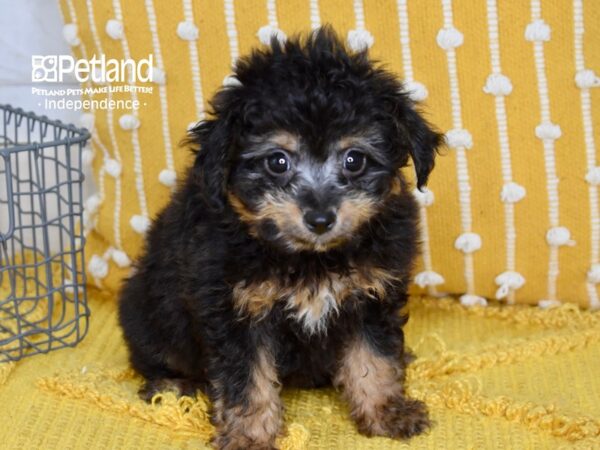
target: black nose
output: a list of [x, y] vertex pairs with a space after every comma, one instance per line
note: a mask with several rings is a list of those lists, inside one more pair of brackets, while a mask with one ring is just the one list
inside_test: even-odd
[[308, 228], [313, 232], [320, 235], [330, 230], [333, 226], [335, 222], [336, 218], [335, 212], [330, 211], [324, 212], [312, 210], [304, 213], [304, 220]]

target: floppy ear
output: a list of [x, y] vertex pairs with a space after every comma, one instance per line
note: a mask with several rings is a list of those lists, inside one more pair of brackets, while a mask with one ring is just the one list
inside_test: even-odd
[[404, 107], [401, 113], [402, 128], [408, 135], [409, 146], [408, 150], [414, 164], [417, 177], [417, 188], [420, 190], [427, 182], [430, 173], [434, 167], [437, 150], [444, 140], [443, 135], [436, 132], [420, 114], [411, 106]]
[[444, 141], [443, 135], [438, 133], [419, 113], [414, 104], [402, 86], [398, 85], [396, 81], [388, 79], [389, 85], [385, 87], [386, 91], [386, 97], [387, 111], [393, 121], [396, 134], [396, 146], [401, 151], [400, 158], [401, 166], [407, 165], [409, 155], [413, 161], [417, 178], [417, 187], [419, 191], [427, 182], [429, 175], [433, 168], [438, 147], [442, 145]]
[[198, 147], [193, 171], [201, 192], [199, 194], [209, 208], [216, 211], [220, 211], [224, 208], [227, 181], [231, 156], [232, 136], [228, 117], [211, 120], [206, 120], [201, 122], [188, 133], [188, 141]]

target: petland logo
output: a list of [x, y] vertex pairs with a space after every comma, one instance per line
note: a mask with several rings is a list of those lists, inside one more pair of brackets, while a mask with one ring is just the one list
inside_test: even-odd
[[66, 75], [72, 74], [78, 82], [83, 83], [90, 81], [98, 84], [113, 83], [125, 83], [150, 82], [153, 78], [153, 56], [149, 55], [147, 59], [142, 59], [137, 62], [131, 59], [122, 60], [112, 59], [106, 59], [104, 54], [98, 58], [95, 54], [91, 60], [81, 59], [76, 60], [71, 55], [32, 55], [32, 82], [62, 82]]

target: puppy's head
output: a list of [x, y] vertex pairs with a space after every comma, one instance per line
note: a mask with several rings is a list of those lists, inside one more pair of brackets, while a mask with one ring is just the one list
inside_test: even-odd
[[290, 250], [325, 251], [357, 238], [365, 224], [376, 215], [390, 198], [405, 189], [399, 170], [413, 158], [419, 189], [425, 184], [434, 164], [435, 151], [441, 139], [419, 115], [396, 78], [370, 61], [366, 52], [352, 54], [329, 28], [322, 28], [304, 39], [300, 37], [281, 44], [274, 38], [270, 49], [257, 51], [238, 61], [234, 74], [240, 85], [224, 87], [213, 99], [213, 118], [201, 123], [191, 131], [191, 137], [200, 147], [194, 169], [207, 205], [216, 210], [231, 206], [254, 236]]

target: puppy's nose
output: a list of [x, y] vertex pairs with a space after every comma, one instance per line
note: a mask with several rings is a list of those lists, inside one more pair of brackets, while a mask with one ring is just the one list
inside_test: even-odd
[[323, 234], [328, 231], [332, 228], [336, 220], [336, 214], [331, 211], [320, 211], [312, 210], [304, 213], [304, 221], [308, 229], [317, 234]]

